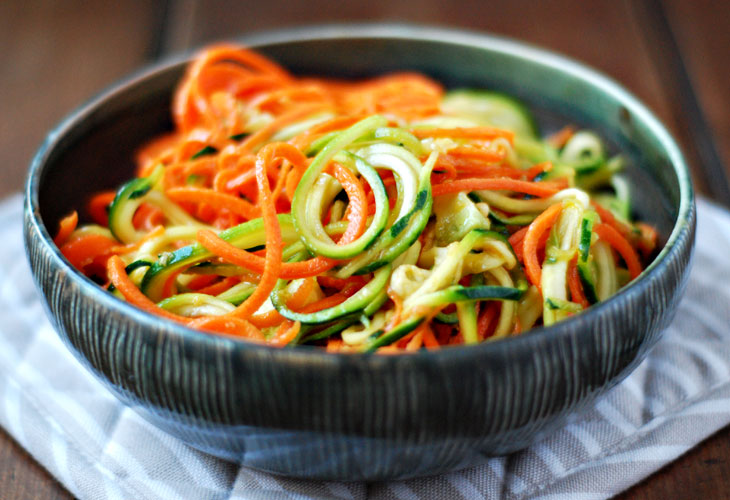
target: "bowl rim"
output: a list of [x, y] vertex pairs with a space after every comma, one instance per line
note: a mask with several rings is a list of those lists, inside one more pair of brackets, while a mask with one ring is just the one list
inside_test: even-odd
[[249, 341], [230, 335], [204, 333], [141, 310], [107, 293], [91, 280], [80, 273], [63, 257], [40, 218], [39, 193], [41, 175], [51, 152], [63, 137], [104, 102], [151, 77], [187, 62], [199, 51], [200, 47], [175, 54], [144, 66], [101, 91], [71, 112], [50, 131], [31, 160], [24, 191], [24, 213], [29, 222], [23, 226], [27, 234], [33, 230], [50, 255], [54, 265], [85, 294], [117, 313], [127, 316], [144, 326], [144, 333], [172, 335], [183, 341], [215, 348], [268, 356], [286, 362], [300, 363], [305, 360], [328, 364], [346, 361], [382, 365], [439, 360], [443, 362], [463, 362], [466, 358], [480, 357], [491, 351], [515, 349], [587, 328], [616, 304], [631, 299], [631, 295], [644, 293], [650, 281], [657, 279], [682, 250], [678, 246], [685, 236], [691, 236], [695, 223], [695, 201], [689, 169], [680, 148], [665, 127], [643, 103], [616, 81], [600, 72], [566, 56], [518, 40], [483, 32], [409, 23], [351, 23], [319, 24], [249, 33], [229, 40], [252, 47], [321, 40], [358, 39], [407, 40], [465, 46], [494, 51], [569, 74], [597, 88], [623, 104], [637, 120], [641, 121], [659, 142], [667, 155], [678, 181], [680, 197], [676, 221], [665, 245], [641, 275], [604, 302], [598, 303], [580, 314], [548, 327], [535, 327], [519, 335], [468, 346], [455, 346], [434, 351], [424, 350], [397, 356], [379, 356], [372, 353], [333, 353], [316, 346], [297, 346], [293, 349], [284, 349]]

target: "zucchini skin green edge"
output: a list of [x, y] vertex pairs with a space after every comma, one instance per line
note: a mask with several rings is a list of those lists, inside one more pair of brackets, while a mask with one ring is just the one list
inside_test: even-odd
[[364, 348], [364, 352], [374, 352], [377, 348], [393, 344], [420, 326], [425, 321], [425, 317], [416, 317], [405, 321], [397, 326], [387, 333], [383, 334], [372, 341]]
[[364, 308], [362, 312], [358, 311], [339, 318], [332, 324], [322, 330], [302, 338], [301, 343], [306, 343], [327, 338], [341, 331], [350, 326], [359, 322], [361, 313], [366, 316], [370, 316], [376, 312], [385, 302], [388, 298], [387, 294], [385, 290], [381, 290], [371, 303]]
[[134, 179], [122, 185], [117, 192], [112, 202], [109, 206], [108, 219], [109, 221], [108, 226], [114, 237], [121, 241], [125, 241], [124, 236], [124, 230], [120, 226], [120, 218], [124, 208], [133, 200], [140, 198], [147, 194], [151, 189], [154, 181], [148, 177]]
[[[354, 257], [370, 246], [384, 230], [389, 216], [388, 197], [382, 180], [373, 167], [366, 160], [346, 152], [342, 158], [347, 164], [351, 164], [366, 180], [371, 187], [375, 197], [376, 211], [370, 226], [366, 229], [365, 233], [355, 241], [346, 245], [337, 245], [331, 242], [328, 243], [302, 237], [302, 241], [313, 254], [341, 260]], [[300, 221], [298, 227], [302, 227], [307, 223], [315, 223], [313, 219], [318, 217], [317, 211], [311, 209], [310, 200], [305, 201], [302, 211], [296, 212], [292, 211], [293, 220]]]
[[298, 313], [287, 308], [281, 295], [281, 289], [276, 289], [270, 294], [271, 301], [275, 308], [280, 314], [288, 319], [295, 321], [299, 321], [303, 324], [320, 324], [329, 322], [350, 314], [357, 312], [365, 308], [377, 298], [384, 289], [389, 280], [391, 272], [391, 265], [386, 265], [377, 271], [370, 282], [353, 295], [343, 302], [333, 307], [312, 313]]
[[588, 262], [579, 261], [577, 267], [579, 276], [583, 289], [586, 298], [591, 305], [598, 303], [599, 301], [596, 290], [595, 278]]
[[355, 275], [367, 274], [385, 265], [389, 264], [410, 247], [424, 229], [430, 217], [433, 201], [430, 181], [430, 177], [433, 166], [423, 168], [419, 182], [419, 189], [413, 209], [394, 223], [389, 230], [374, 244], [374, 248], [380, 248], [380, 254], [375, 261], [367, 264], [355, 271]]
[[[157, 302], [162, 299], [161, 292], [165, 282], [171, 273], [182, 268], [199, 262], [212, 255], [206, 248], [196, 242], [195, 244], [183, 247], [171, 253], [163, 264], [159, 260], [152, 264], [142, 280], [141, 287], [142, 292], [152, 300]], [[257, 232], [261, 232], [262, 239], [264, 239], [264, 227], [262, 219], [255, 219], [227, 229], [218, 234], [220, 238], [236, 246], [236, 241], [247, 236], [252, 236]], [[279, 214], [278, 217], [283, 239], [295, 241], [296, 235], [290, 215], [286, 214]]]
[[596, 304], [599, 300], [596, 292], [595, 277], [588, 260], [591, 243], [592, 229], [595, 222], [595, 214], [585, 214], [581, 223], [581, 235], [579, 245], [579, 257], [577, 262], [577, 266], [579, 278], [583, 287], [584, 293], [586, 298], [591, 305]]
[[[365, 287], [339, 305], [318, 312], [306, 314], [294, 312], [287, 308], [281, 296], [281, 287], [274, 291], [270, 297], [275, 309], [286, 318], [309, 325], [320, 325], [347, 318], [366, 308], [384, 289], [390, 277], [392, 269], [390, 263], [413, 243], [428, 222], [433, 201], [430, 183], [431, 166], [422, 170], [419, 181], [419, 190], [412, 210], [395, 222], [386, 233], [368, 242], [368, 246], [374, 243], [380, 250], [375, 252], [376, 259], [357, 270], [355, 274], [364, 274], [375, 271], [375, 276]], [[172, 252], [163, 264], [159, 260], [151, 265], [141, 284], [142, 291], [154, 300], [160, 295], [161, 289], [170, 274], [186, 266], [199, 262], [212, 255], [201, 244], [193, 244]], [[467, 287], [453, 286], [423, 298], [429, 302], [440, 303], [474, 300], [518, 300], [522, 294], [522, 289], [488, 286]], [[425, 318], [417, 317], [403, 323], [390, 332], [375, 339], [364, 349], [369, 351], [396, 341], [406, 335], [421, 324]], [[262, 220], [256, 219], [219, 233], [222, 239], [231, 243], [254, 232], [263, 231]], [[324, 164], [347, 144], [334, 138], [319, 154]], [[297, 224], [297, 218], [293, 210], [293, 215], [279, 215], [279, 222], [283, 227], [290, 226], [294, 234], [300, 234], [301, 226]], [[139, 191], [143, 195], [150, 184], [135, 185], [131, 183], [122, 188], [128, 198], [137, 197]], [[310, 177], [315, 178], [320, 173], [310, 167]]]
[[[467, 287], [456, 285], [423, 297], [425, 304], [434, 305], [463, 301], [480, 300], [519, 300], [523, 293], [523, 289], [486, 285]], [[375, 338], [363, 348], [365, 352], [371, 352], [379, 348], [396, 342], [420, 326], [425, 320], [425, 316], [417, 316], [405, 321], [388, 332]]]
[[459, 285], [454, 285], [439, 291], [433, 292], [423, 296], [418, 299], [414, 306], [421, 305], [435, 306], [457, 302], [477, 300], [506, 300], [515, 301], [520, 299], [523, 294], [523, 290], [516, 288], [498, 286], [486, 285], [467, 287]]
[[[352, 243], [338, 248], [334, 245], [329, 249], [317, 241], [315, 233], [307, 224], [307, 198], [317, 179], [332, 159], [340, 152], [352, 143], [364, 135], [374, 132], [378, 128], [387, 125], [387, 120], [381, 116], [375, 115], [362, 120], [336, 135], [328, 142], [316, 156], [303, 175], [295, 191], [292, 202], [291, 211], [293, 223], [303, 243], [315, 254], [338, 259], [349, 258], [360, 252], [374, 240], [377, 234], [371, 235], [371, 239]], [[364, 173], [369, 171], [367, 163], [363, 162]], [[381, 181], [382, 194], [381, 198], [385, 197], [385, 191]], [[378, 199], [381, 205], [384, 199]], [[369, 175], [367, 180], [371, 180]]]
[[487, 104], [491, 103], [503, 106], [510, 110], [522, 124], [525, 128], [521, 132], [525, 133], [527, 138], [534, 139], [539, 137], [540, 131], [534, 116], [527, 106], [522, 101], [511, 95], [500, 91], [462, 88], [451, 90], [443, 97], [447, 101], [460, 98], [468, 100], [478, 104], [480, 102]]

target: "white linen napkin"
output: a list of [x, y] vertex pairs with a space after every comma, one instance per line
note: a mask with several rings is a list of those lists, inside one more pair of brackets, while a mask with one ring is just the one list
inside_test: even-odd
[[249, 469], [202, 453], [150, 425], [115, 399], [66, 349], [47, 320], [31, 278], [22, 244], [21, 196], [14, 196], [0, 203], [0, 341], [0, 424], [74, 495], [83, 499], [156, 499], [179, 498], [214, 499], [301, 499], [305, 498], [360, 499], [484, 498], [507, 499], [596, 499], [609, 497], [635, 484], [730, 422], [730, 213], [701, 199], [698, 205], [698, 232], [695, 260], [687, 290], [673, 323], [645, 361], [626, 379], [589, 408], [571, 418], [567, 425], [529, 449], [458, 472], [413, 480], [372, 483], [347, 483], [288, 479]]

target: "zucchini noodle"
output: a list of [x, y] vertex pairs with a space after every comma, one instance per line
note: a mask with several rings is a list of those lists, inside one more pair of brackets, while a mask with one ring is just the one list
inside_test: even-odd
[[597, 133], [568, 127], [543, 138], [527, 106], [500, 92], [467, 89], [445, 90], [439, 83], [417, 73], [397, 73], [357, 82], [295, 77], [275, 63], [242, 47], [223, 45], [207, 48], [191, 63], [173, 98], [174, 130], [151, 140], [137, 152], [137, 176], [113, 192], [98, 193], [89, 201], [79, 226], [77, 211], [63, 219], [55, 241], [70, 263], [119, 298], [150, 312], [212, 334], [225, 334], [280, 347], [307, 344], [342, 352], [400, 352], [490, 341], [563, 320], [609, 297], [639, 274], [656, 250], [656, 230], [631, 218], [630, 187], [620, 175], [622, 158], [609, 155], [607, 146]]

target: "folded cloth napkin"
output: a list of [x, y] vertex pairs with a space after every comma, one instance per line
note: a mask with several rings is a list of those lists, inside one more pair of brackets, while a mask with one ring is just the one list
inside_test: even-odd
[[699, 201], [697, 247], [689, 284], [673, 323], [648, 357], [627, 379], [579, 414], [575, 414], [563, 428], [528, 449], [460, 472], [404, 481], [353, 483], [295, 480], [259, 472], [209, 456], [156, 429], [116, 400], [66, 349], [46, 319], [24, 255], [21, 232], [21, 199], [18, 195], [0, 203], [0, 353], [0, 424], [76, 496], [85, 499], [119, 498], [274, 499], [330, 498], [345, 499], [497, 498], [502, 499], [605, 499], [631, 486], [674, 459], [717, 430], [730, 423], [730, 265], [730, 213], [705, 201]]

